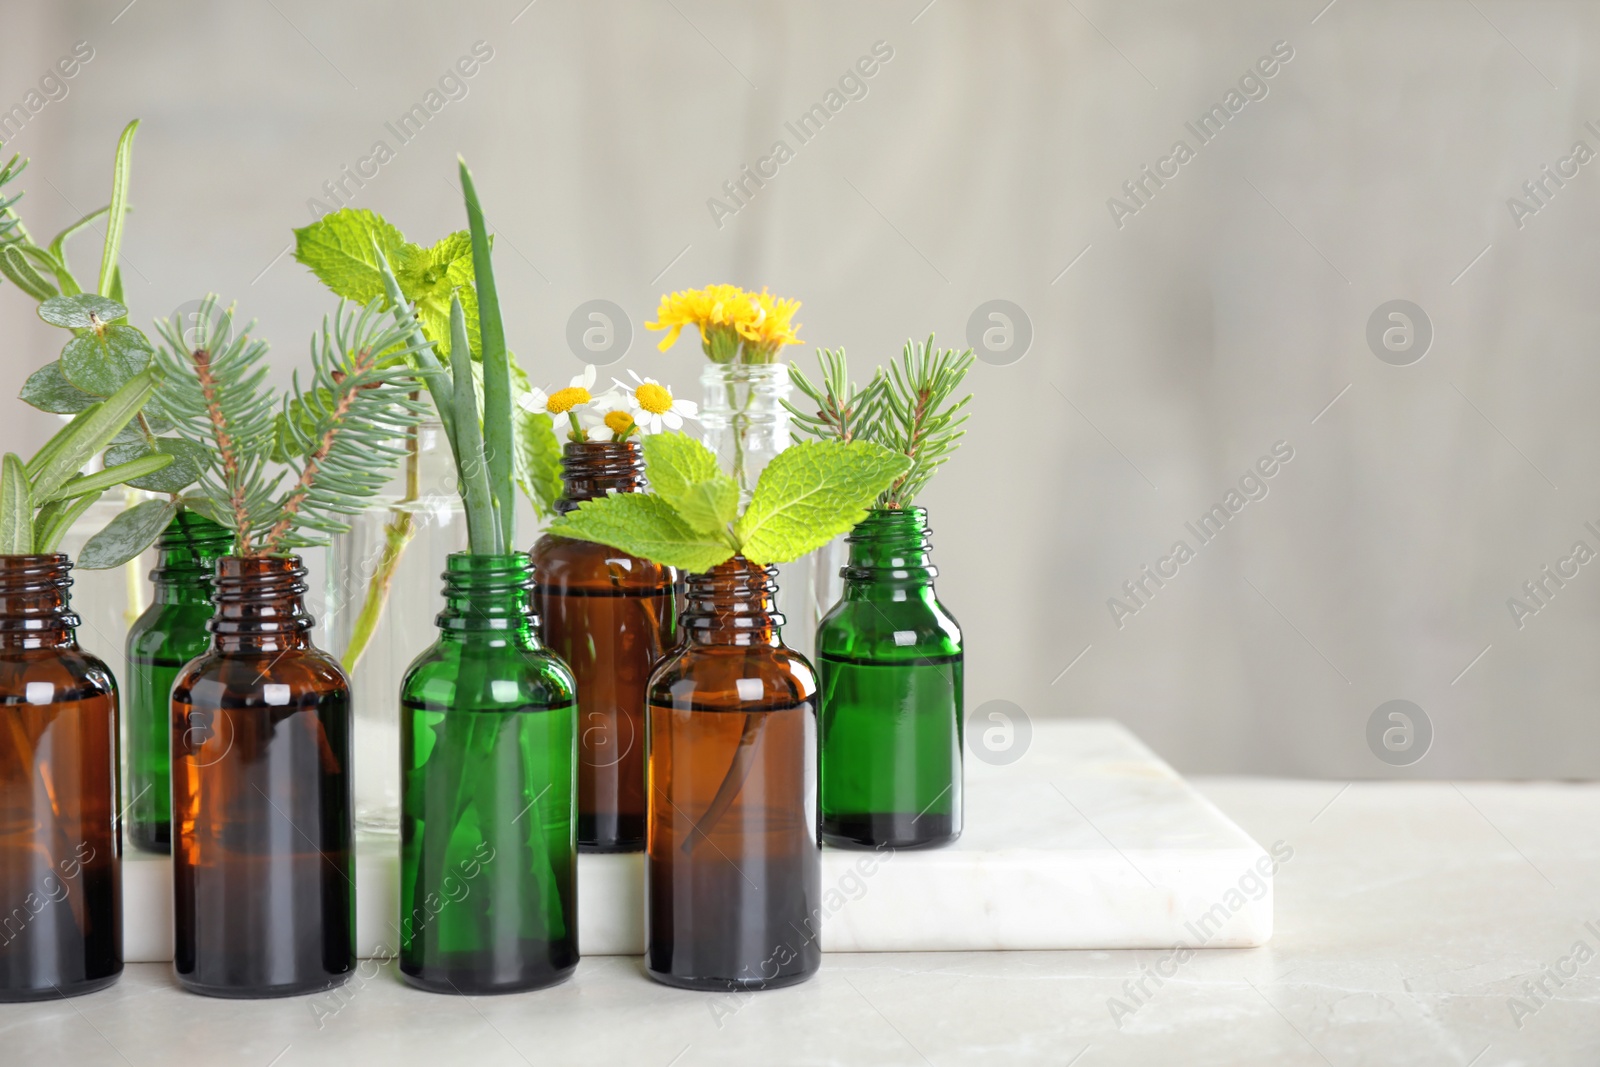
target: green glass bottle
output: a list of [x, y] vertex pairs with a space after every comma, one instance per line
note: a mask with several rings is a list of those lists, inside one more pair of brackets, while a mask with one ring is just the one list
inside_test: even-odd
[[458, 553], [448, 556], [439, 639], [410, 666], [401, 686], [401, 771], [402, 775], [400, 973], [422, 990], [460, 994], [513, 992], [551, 985], [569, 976], [577, 966], [576, 809], [577, 748], [575, 682], [567, 666], [537, 643], [530, 606], [531, 566], [527, 554], [481, 555]]
[[170, 701], [172, 686], [183, 666], [209, 650], [211, 638], [206, 625], [213, 615], [211, 577], [217, 559], [230, 551], [233, 537], [227, 528], [188, 510], [180, 511], [157, 541], [157, 567], [149, 573], [155, 589], [152, 603], [133, 624], [126, 639], [127, 687], [126, 733], [128, 754], [127, 823], [130, 842], [145, 851], [170, 853], [170, 746], [171, 724]]
[[911, 848], [942, 845], [958, 838], [962, 828], [963, 649], [960, 627], [935, 596], [926, 510], [913, 508], [873, 511], [849, 534], [844, 596], [821, 621], [817, 637], [820, 702], [820, 803], [823, 840], [834, 846]]

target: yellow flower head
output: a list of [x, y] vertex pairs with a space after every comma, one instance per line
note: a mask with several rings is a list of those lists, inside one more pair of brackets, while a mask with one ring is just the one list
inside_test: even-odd
[[588, 390], [580, 386], [570, 386], [559, 390], [550, 395], [546, 403], [546, 410], [552, 414], [560, 414], [568, 412], [573, 408], [590, 402], [592, 398]]
[[653, 382], [646, 382], [634, 389], [634, 397], [641, 408], [652, 414], [661, 415], [672, 408], [673, 398], [668, 388]]
[[782, 344], [799, 343], [790, 320], [800, 303], [774, 297], [764, 290], [758, 296], [731, 285], [721, 284], [667, 294], [662, 297], [655, 322], [646, 322], [647, 329], [668, 331], [658, 348], [664, 352], [675, 343], [683, 327], [693, 325], [699, 330], [704, 351], [715, 362], [732, 362], [738, 357], [745, 362], [769, 362], [773, 352]]
[[604, 418], [604, 425], [619, 437], [625, 437], [635, 429], [635, 423], [632, 417], [627, 411], [617, 410], [608, 413]]

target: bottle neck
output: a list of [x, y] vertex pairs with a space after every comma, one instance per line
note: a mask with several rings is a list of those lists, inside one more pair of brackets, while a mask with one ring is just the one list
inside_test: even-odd
[[848, 562], [841, 572], [846, 582], [847, 599], [871, 599], [880, 594], [903, 600], [908, 592], [932, 592], [934, 579], [938, 573], [930, 558], [931, 539], [926, 510], [920, 506], [900, 509], [874, 509], [846, 538], [849, 551]]
[[305, 610], [303, 600], [307, 570], [298, 556], [276, 557], [241, 557], [226, 555], [216, 560], [212, 596], [214, 614], [206, 626], [213, 635], [213, 649], [226, 653], [271, 653], [312, 648], [309, 633], [315, 621]]
[[562, 459], [563, 496], [556, 504], [556, 511], [563, 514], [575, 509], [580, 502], [605, 496], [610, 492], [639, 492], [645, 488], [644, 466], [641, 444], [636, 439], [623, 442], [566, 442]]
[[181, 509], [157, 541], [157, 566], [148, 574], [154, 586], [153, 602], [159, 604], [205, 605], [211, 603], [213, 574], [217, 559], [228, 554], [233, 544], [232, 532], [224, 527], [192, 511]]
[[687, 579], [687, 605], [680, 627], [690, 644], [705, 646], [781, 646], [781, 628], [785, 621], [775, 608], [777, 567], [755, 565], [739, 555], [706, 573], [689, 575]]
[[75, 628], [82, 620], [70, 609], [69, 597], [71, 561], [65, 554], [0, 555], [0, 650], [76, 648]]
[[447, 570], [443, 573], [445, 606], [436, 618], [443, 642], [465, 642], [512, 643], [532, 647], [536, 645], [530, 592], [533, 578], [530, 557], [521, 552], [498, 555], [483, 555], [461, 552], [447, 556]]
[[709, 363], [701, 372], [704, 400], [699, 412], [703, 441], [718, 457], [721, 468], [730, 472], [740, 488], [743, 502], [748, 503], [760, 474], [770, 460], [790, 444], [790, 415], [783, 402], [790, 394], [792, 387], [787, 364]]

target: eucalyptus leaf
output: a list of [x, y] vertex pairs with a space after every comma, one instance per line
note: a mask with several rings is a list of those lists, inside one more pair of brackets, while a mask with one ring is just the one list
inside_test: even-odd
[[113, 325], [77, 336], [64, 347], [60, 362], [63, 374], [70, 383], [87, 392], [99, 396], [109, 396], [148, 366], [153, 353], [151, 345], [140, 331], [127, 325]]
[[125, 444], [114, 444], [105, 451], [105, 462], [108, 468], [156, 455], [170, 457], [171, 463], [149, 474], [125, 479], [126, 484], [136, 488], [163, 493], [178, 493], [198, 480], [211, 455], [202, 445], [179, 438], [165, 437], [156, 439], [153, 448], [144, 441]]
[[138, 504], [115, 517], [101, 530], [89, 538], [77, 558], [77, 566], [86, 569], [107, 569], [119, 566], [136, 557], [154, 542], [176, 516], [178, 504], [170, 500], [151, 500]]
[[59, 327], [74, 329], [85, 329], [94, 326], [97, 319], [101, 323], [110, 323], [127, 317], [129, 311], [122, 303], [90, 292], [73, 296], [57, 296], [43, 301], [38, 308], [39, 317], [46, 322]]
[[29, 376], [22, 387], [20, 399], [39, 410], [59, 414], [76, 414], [102, 399], [80, 389], [67, 380], [61, 369], [59, 361], [53, 361]]

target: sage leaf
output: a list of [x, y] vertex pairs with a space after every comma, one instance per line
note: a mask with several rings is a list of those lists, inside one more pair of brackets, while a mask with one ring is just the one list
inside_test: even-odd
[[33, 512], [29, 482], [22, 461], [16, 454], [7, 452], [0, 464], [0, 555], [25, 555], [32, 553], [32, 526]]

